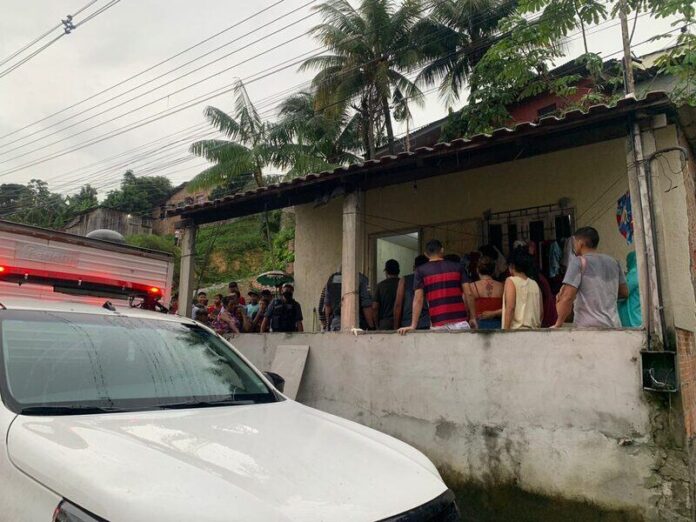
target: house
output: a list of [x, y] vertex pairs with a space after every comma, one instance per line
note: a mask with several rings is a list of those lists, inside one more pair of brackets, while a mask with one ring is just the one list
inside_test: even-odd
[[[433, 459], [452, 488], [511, 488], [598, 509], [628, 519], [693, 521], [696, 480], [696, 166], [696, 108], [674, 106], [664, 93], [651, 93], [642, 99], [626, 97], [613, 106], [599, 105], [465, 139], [421, 148], [169, 211], [183, 220], [180, 299], [190, 301], [193, 288], [193, 246], [198, 225], [294, 205], [296, 217], [295, 262], [296, 298], [304, 305], [306, 330], [316, 333], [241, 335], [234, 344], [263, 370], [294, 346], [310, 347], [297, 398], [301, 402], [374, 427], [413, 444]], [[465, 253], [488, 241], [506, 249], [513, 238], [561, 239], [585, 224], [599, 229], [602, 251], [623, 260], [633, 248], [638, 254], [644, 329], [580, 330], [571, 328], [510, 332], [414, 333], [404, 337], [384, 332], [350, 335], [357, 322], [357, 272], [364, 272], [375, 285], [384, 255], [412, 258], [430, 238], [441, 238], [449, 252]], [[320, 333], [311, 316], [325, 282], [339, 263], [343, 268], [343, 333]], [[630, 245], [617, 227], [617, 203], [632, 199], [634, 240]]]
[[212, 189], [203, 189], [195, 191], [190, 191], [188, 183], [184, 182], [175, 188], [167, 199], [153, 209], [152, 213], [153, 233], [157, 235], [174, 235], [178, 219], [167, 216], [167, 211], [185, 206], [195, 204], [200, 204], [208, 200]]
[[[524, 99], [507, 107], [511, 117], [510, 125], [528, 122], [534, 122], [545, 116], [554, 115], [579, 101], [596, 87], [586, 66], [572, 60], [548, 72], [550, 76], [560, 77], [579, 74], [580, 78], [576, 85], [576, 92], [566, 97], [561, 97], [551, 93], [542, 93]], [[642, 97], [650, 91], [658, 91], [671, 92], [674, 86], [675, 80], [672, 76], [658, 73], [657, 60], [671, 51], [671, 47], [634, 58], [634, 72], [637, 96]], [[443, 129], [449, 120], [448, 116], [422, 126], [395, 142], [395, 153], [426, 146], [432, 146], [441, 141]], [[603, 68], [606, 76], [619, 74], [621, 70], [621, 61], [614, 59], [605, 61]], [[383, 147], [377, 151], [376, 157], [382, 157], [389, 154], [388, 147]]]
[[76, 235], [85, 236], [90, 232], [100, 229], [106, 229], [115, 231], [124, 236], [138, 234], [151, 234], [153, 231], [153, 222], [150, 216], [145, 216], [126, 212], [101, 206], [83, 211], [75, 216], [62, 230]]

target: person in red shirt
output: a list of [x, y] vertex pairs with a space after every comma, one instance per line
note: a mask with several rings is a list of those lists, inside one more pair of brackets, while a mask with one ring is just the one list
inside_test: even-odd
[[464, 266], [458, 263], [444, 259], [444, 249], [442, 243], [435, 239], [427, 242], [425, 255], [429, 258], [429, 262], [418, 267], [414, 273], [414, 285], [415, 291], [412, 314], [412, 322], [410, 326], [400, 328], [399, 333], [403, 335], [417, 328], [418, 319], [425, 301], [428, 303], [429, 313], [433, 330], [464, 330], [476, 326], [476, 309], [467, 310], [464, 289], [469, 280]]

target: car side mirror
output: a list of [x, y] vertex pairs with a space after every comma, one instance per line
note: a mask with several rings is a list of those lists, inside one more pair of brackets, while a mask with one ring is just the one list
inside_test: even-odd
[[267, 371], [263, 374], [270, 380], [273, 385], [278, 391], [282, 392], [284, 391], [285, 379], [277, 373]]

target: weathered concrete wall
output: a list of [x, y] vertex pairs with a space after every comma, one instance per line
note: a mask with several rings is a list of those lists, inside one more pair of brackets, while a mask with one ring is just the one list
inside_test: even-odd
[[82, 236], [86, 236], [90, 232], [100, 229], [107, 229], [116, 231], [125, 236], [136, 234], [152, 234], [152, 220], [148, 217], [135, 214], [132, 215], [121, 211], [105, 208], [98, 208], [88, 212], [81, 214], [65, 227], [63, 231]]
[[295, 207], [296, 224], [294, 273], [296, 280], [295, 297], [303, 306], [305, 329], [309, 330], [313, 324], [309, 319], [313, 308], [317, 307], [322, 288], [326, 283], [331, 274], [335, 272], [341, 262], [342, 244], [342, 212], [343, 198], [338, 198], [324, 206], [304, 205]]
[[366, 195], [366, 221], [368, 233], [476, 218], [481, 219], [485, 211], [499, 212], [522, 208], [555, 204], [563, 197], [570, 198], [576, 217], [578, 227], [591, 225], [598, 229], [601, 237], [601, 250], [623, 261], [630, 248], [617, 229], [615, 213], [618, 198], [628, 190], [627, 172], [624, 139], [618, 139], [467, 171], [369, 191]]
[[[528, 207], [555, 204], [562, 197], [569, 197], [579, 226], [591, 225], [597, 228], [601, 236], [601, 250], [624, 262], [630, 247], [619, 233], [616, 224], [616, 205], [618, 198], [628, 190], [625, 139], [610, 141], [444, 176], [373, 190], [366, 193], [364, 252], [368, 252], [368, 235], [425, 227], [426, 240], [436, 236], [444, 240], [449, 228], [440, 224], [481, 218], [486, 210], [498, 212]], [[342, 238], [342, 197], [320, 207], [310, 204], [296, 207], [296, 294], [306, 311], [316, 306], [323, 285], [340, 262]], [[465, 247], [474, 248], [480, 244], [481, 238], [474, 223], [470, 222], [468, 226], [461, 224], [448, 227], [471, 238]], [[382, 267], [372, 267], [372, 254], [364, 258], [363, 271], [369, 275], [371, 269], [379, 272]]]
[[670, 429], [680, 425], [669, 406], [647, 396], [641, 389], [639, 351], [645, 339], [641, 331], [581, 331], [566, 330], [504, 333], [417, 334], [401, 337], [395, 334], [376, 334], [356, 337], [342, 334], [244, 335], [231, 341], [260, 368], [269, 368], [278, 344], [310, 345], [310, 354], [297, 400], [312, 406], [371, 426], [419, 447], [453, 480], [493, 487], [507, 484], [551, 497], [593, 502], [605, 509], [622, 510], [648, 520], [690, 521], [687, 455], [680, 440], [673, 438]]

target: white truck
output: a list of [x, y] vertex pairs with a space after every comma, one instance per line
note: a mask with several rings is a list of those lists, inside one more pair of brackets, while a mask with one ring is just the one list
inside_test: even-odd
[[101, 305], [107, 300], [119, 305], [145, 305], [151, 309], [156, 302], [167, 306], [170, 300], [174, 268], [174, 260], [171, 254], [143, 249], [113, 242], [96, 239], [0, 220], [0, 297], [23, 297], [48, 301], [78, 302]]

